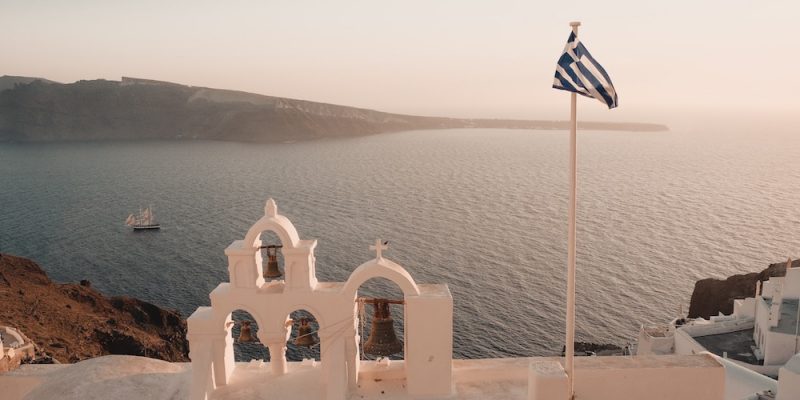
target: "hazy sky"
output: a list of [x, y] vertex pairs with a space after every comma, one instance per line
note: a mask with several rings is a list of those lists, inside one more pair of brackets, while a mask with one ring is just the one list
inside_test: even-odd
[[578, 113], [586, 119], [643, 121], [706, 112], [735, 115], [773, 112], [786, 115], [800, 111], [800, 59], [798, 42], [800, 1], [591, 1], [349, 0], [331, 1], [72, 1], [0, 0], [0, 74], [38, 76], [64, 82], [100, 78], [117, 80], [122, 76], [132, 76], [408, 113], [472, 117], [521, 117], [559, 119], [568, 118], [568, 94], [550, 88], [556, 61], [566, 41], [571, 20], [583, 21], [579, 36], [612, 77], [620, 97], [620, 108], [608, 112], [599, 101], [581, 100]]

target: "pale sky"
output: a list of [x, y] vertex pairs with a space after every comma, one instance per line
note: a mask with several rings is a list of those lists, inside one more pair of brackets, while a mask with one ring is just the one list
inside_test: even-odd
[[329, 1], [152, 1], [74, 0], [68, 1], [0, 0], [0, 74], [38, 76], [62, 82], [101, 78], [119, 80], [121, 76], [132, 76], [413, 114], [470, 117], [568, 119], [568, 94], [550, 88], [556, 62], [569, 35], [569, 20], [583, 21], [579, 37], [610, 74], [620, 97], [620, 108], [608, 112], [600, 102], [581, 98], [579, 114], [587, 119], [602, 120], [668, 122], [681, 116], [710, 114], [725, 115], [789, 115], [800, 111], [800, 59], [798, 42], [800, 1], [591, 1], [351, 0]]

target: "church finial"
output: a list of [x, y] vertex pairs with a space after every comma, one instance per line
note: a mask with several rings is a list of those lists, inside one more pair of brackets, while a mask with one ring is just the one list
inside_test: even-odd
[[271, 198], [269, 198], [266, 203], [265, 208], [265, 215], [269, 216], [270, 217], [275, 217], [277, 214], [277, 205], [275, 201]]
[[380, 239], [376, 239], [375, 244], [370, 246], [370, 250], [372, 250], [376, 251], [376, 260], [379, 260], [383, 258], [382, 255], [382, 250], [387, 250], [388, 248], [388, 241], [383, 241]]

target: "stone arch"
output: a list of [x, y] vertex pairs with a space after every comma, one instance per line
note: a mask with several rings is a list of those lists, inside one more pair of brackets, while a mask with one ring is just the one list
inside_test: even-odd
[[259, 331], [266, 330], [267, 325], [265, 323], [265, 319], [252, 307], [242, 304], [236, 303], [238, 304], [232, 304], [228, 307], [226, 307], [218, 312], [215, 311], [215, 320], [214, 325], [222, 327], [226, 329], [225, 325], [228, 321], [234, 311], [241, 310], [246, 312], [252, 316], [258, 327]]
[[[239, 307], [233, 309], [229, 315], [233, 322], [240, 322], [233, 324], [230, 328], [230, 333], [226, 333], [231, 336], [233, 348], [234, 359], [243, 362], [251, 360], [260, 360], [258, 359], [268, 360], [271, 356], [270, 352], [266, 344], [262, 339], [264, 328], [258, 321], [259, 317], [253, 313], [244, 308]], [[241, 322], [252, 319], [251, 330], [255, 341], [249, 342], [240, 342], [239, 337], [242, 327]], [[239, 314], [237, 318], [235, 314]]]
[[407, 271], [399, 265], [387, 259], [382, 258], [370, 260], [361, 265], [353, 271], [341, 291], [346, 298], [356, 298], [358, 293], [358, 288], [365, 282], [373, 278], [384, 278], [396, 284], [403, 292], [406, 297], [420, 295], [420, 290], [416, 283]]
[[319, 341], [315, 346], [316, 348], [309, 349], [301, 346], [296, 346], [292, 341], [297, 337], [300, 321], [296, 318], [301, 316], [295, 315], [293, 326], [288, 326], [286, 350], [287, 359], [293, 350], [295, 357], [300, 356], [301, 358], [290, 359], [290, 361], [299, 361], [306, 358], [317, 358], [319, 362], [324, 362], [323, 355], [323, 350], [329, 346], [324, 329], [326, 326], [319, 316], [320, 314], [314, 311], [310, 307], [303, 305], [299, 305], [295, 307], [288, 307], [286, 312], [283, 317], [285, 321], [294, 316], [291, 315], [302, 311], [302, 314], [310, 314], [310, 324], [312, 328], [312, 333]]
[[300, 241], [298, 232], [289, 219], [284, 216], [277, 213], [277, 207], [273, 199], [270, 198], [267, 202], [265, 208], [265, 215], [258, 220], [248, 231], [245, 237], [244, 242], [245, 246], [251, 247], [255, 247], [258, 240], [260, 240], [261, 232], [266, 231], [272, 231], [278, 236], [284, 248], [292, 249], [297, 248]]
[[293, 303], [281, 307], [275, 314], [279, 319], [269, 328], [277, 330], [283, 329], [286, 321], [284, 317], [289, 316], [293, 311], [304, 310], [312, 315], [321, 329], [328, 326], [321, 313], [314, 307], [306, 303]]
[[276, 258], [281, 275], [277, 277], [273, 276], [271, 277], [267, 275], [269, 267], [269, 251], [265, 248], [258, 248], [268, 245], [281, 245], [286, 241], [273, 230], [263, 230], [257, 236], [254, 245], [254, 258], [257, 269], [261, 269], [261, 276], [265, 282], [276, 280], [283, 280], [287, 279], [287, 266], [290, 265], [286, 261], [282, 246], [275, 250]]
[[[367, 279], [360, 283], [357, 289], [357, 298], [384, 298], [396, 300], [401, 299], [409, 295], [393, 280], [388, 279], [382, 276], [375, 276]], [[372, 322], [374, 318], [375, 304], [357, 304], [356, 317], [355, 317], [358, 322], [356, 329], [357, 334], [361, 339], [358, 344], [359, 349], [363, 350], [363, 347], [370, 338]], [[390, 304], [390, 314], [394, 321], [393, 329], [397, 337], [403, 344], [403, 348], [401, 352], [386, 356], [391, 359], [404, 359], [406, 348], [406, 330], [407, 310], [405, 305], [400, 305]], [[379, 356], [376, 356], [365, 352], [359, 355], [361, 360], [374, 360]], [[368, 288], [372, 289], [372, 293], [364, 293], [360, 291]], [[398, 289], [402, 292], [399, 298], [396, 293]], [[369, 287], [370, 283], [376, 286]], [[373, 291], [378, 288], [378, 292]], [[360, 307], [365, 307], [362, 311]], [[360, 314], [363, 310], [363, 315]]]

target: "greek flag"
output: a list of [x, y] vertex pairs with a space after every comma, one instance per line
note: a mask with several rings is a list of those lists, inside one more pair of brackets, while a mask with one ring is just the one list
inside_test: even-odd
[[606, 104], [610, 109], [617, 107], [618, 103], [617, 95], [610, 78], [601, 65], [595, 60], [572, 31], [565, 47], [564, 51], [557, 64], [554, 81], [553, 88], [577, 93], [587, 97], [594, 98]]

